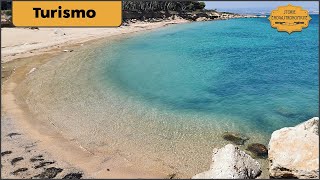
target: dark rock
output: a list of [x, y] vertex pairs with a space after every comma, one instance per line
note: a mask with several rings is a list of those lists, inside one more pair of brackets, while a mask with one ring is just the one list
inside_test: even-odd
[[243, 135], [236, 133], [230, 132], [226, 132], [222, 135], [223, 139], [224, 139], [231, 142], [236, 145], [242, 145], [246, 142], [245, 141], [249, 140], [249, 138]]
[[17, 175], [18, 173], [23, 172], [28, 170], [28, 168], [20, 168], [11, 173], [14, 175]]
[[12, 153], [12, 151], [3, 151], [5, 152], [1, 152], [1, 156], [7, 155]]
[[170, 179], [174, 179], [176, 175], [175, 173], [171, 173], [173, 174], [169, 174], [168, 177]]
[[14, 165], [18, 162], [24, 159], [23, 157], [18, 157], [11, 160], [11, 165]]
[[37, 165], [33, 168], [36, 169], [37, 169], [48, 165], [56, 163], [53, 161], [44, 161], [46, 162], [41, 162]]
[[63, 170], [64, 169], [53, 167], [45, 169], [45, 171], [40, 174], [39, 174], [35, 176], [34, 177], [34, 178], [45, 179], [51, 179], [57, 176], [57, 174], [61, 173]]
[[7, 136], [11, 138], [12, 138], [12, 136], [22, 135], [18, 133], [9, 133]]
[[82, 177], [82, 173], [70, 173], [68, 174], [61, 179], [81, 179]]
[[29, 27], [29, 29], [35, 30], [39, 30], [39, 27]]
[[30, 159], [31, 162], [41, 161], [45, 160], [41, 157], [43, 157], [43, 155], [37, 155], [39, 156], [35, 156]]
[[256, 143], [251, 143], [253, 144], [249, 144], [246, 149], [252, 153], [252, 154], [258, 158], [267, 158], [268, 156], [268, 150], [266, 146], [262, 144]]

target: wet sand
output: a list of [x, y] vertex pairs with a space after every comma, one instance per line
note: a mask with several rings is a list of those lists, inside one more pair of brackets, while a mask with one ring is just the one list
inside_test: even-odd
[[[89, 44], [98, 39], [104, 38], [119, 38], [124, 34], [128, 34], [163, 27], [170, 24], [182, 23], [187, 21], [176, 21], [170, 22], [136, 24], [131, 27], [122, 27], [119, 31], [112, 28], [101, 32], [94, 36], [83, 33], [84, 29], [77, 29], [78, 34], [83, 36], [77, 40], [78, 36], [72, 36], [73, 40], [63, 41], [57, 41], [53, 44], [48, 44], [49, 39], [43, 38], [44, 42], [37, 43], [37, 47], [27, 46], [32, 43], [32, 37], [25, 36], [27, 39], [21, 40], [18, 31], [22, 34], [27, 31], [38, 31], [27, 29], [5, 29], [2, 33], [3, 40], [2, 47], [2, 58], [3, 62], [2, 67], [2, 120], [1, 122], [2, 134], [2, 178], [43, 178], [51, 170], [56, 172], [50, 174], [58, 178], [62, 178], [71, 173], [77, 173], [86, 178], [169, 178], [174, 175], [163, 173], [167, 171], [157, 170], [140, 169], [138, 165], [131, 165], [126, 159], [119, 155], [102, 154], [91, 152], [84, 148], [74, 139], [68, 138], [62, 135], [60, 130], [51, 122], [36, 120], [30, 112], [27, 105], [19, 100], [19, 95], [16, 88], [26, 77], [39, 67], [48, 62], [54, 57], [63, 53], [71, 53], [69, 49], [76, 49], [84, 45]], [[35, 168], [38, 162], [42, 163], [43, 167]], [[15, 45], [9, 40], [16, 37]], [[31, 161], [31, 159], [41, 159], [39, 160]], [[18, 161], [12, 164], [11, 161]], [[38, 33], [34, 33], [34, 38]], [[25, 44], [20, 44], [22, 40]]]
[[184, 19], [178, 18], [174, 20], [165, 20], [158, 22], [140, 22], [132, 23], [126, 26], [122, 26], [114, 28], [41, 28], [37, 29], [19, 28], [1, 28], [2, 39], [1, 46], [1, 57], [2, 62], [6, 62], [20, 58], [29, 57], [42, 54], [59, 48], [64, 47], [68, 50], [67, 46], [81, 43], [85, 43], [91, 40], [93, 40], [115, 36], [123, 34], [129, 34], [131, 33], [160, 28], [172, 24], [176, 24], [190, 22]]

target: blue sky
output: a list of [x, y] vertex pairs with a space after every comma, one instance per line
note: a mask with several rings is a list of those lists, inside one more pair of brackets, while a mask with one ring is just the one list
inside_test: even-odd
[[319, 11], [319, 3], [316, 1], [304, 1], [306, 2], [300, 1], [249, 1], [205, 1], [206, 5], [206, 9], [216, 9], [219, 11], [225, 11], [241, 13], [259, 13], [263, 12], [264, 13], [268, 13], [272, 10], [276, 8], [277, 6], [290, 4], [295, 5], [301, 6], [305, 9], [309, 10], [311, 12]]

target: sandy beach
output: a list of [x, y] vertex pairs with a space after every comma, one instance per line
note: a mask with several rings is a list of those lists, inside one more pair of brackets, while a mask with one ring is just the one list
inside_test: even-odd
[[88, 42], [88, 41], [103, 38], [142, 31], [155, 29], [166, 26], [171, 24], [184, 23], [189, 22], [188, 20], [178, 18], [174, 20], [164, 20], [160, 22], [142, 22], [132, 23], [126, 26], [121, 26], [117, 28], [42, 28], [38, 29], [18, 28], [1, 28], [2, 37], [1, 50], [2, 59], [1, 57], [2, 62], [7, 62], [15, 59], [37, 55], [47, 52], [56, 48], [66, 47], [70, 45]]
[[[269, 179], [269, 158], [266, 153], [271, 134], [275, 130], [286, 126], [291, 127], [310, 117], [319, 116], [313, 107], [319, 102], [310, 102], [316, 95], [318, 86], [312, 78], [317, 71], [313, 66], [317, 65], [317, 55], [313, 50], [318, 48], [318, 44], [312, 43], [314, 48], [303, 48], [303, 54], [310, 54], [312, 61], [291, 58], [292, 46], [288, 47], [287, 53], [288, 61], [275, 62], [269, 53], [277, 51], [273, 39], [266, 41], [267, 36], [283, 37], [272, 29], [266, 19], [244, 19], [222, 21], [191, 23], [184, 19], [170, 17], [165, 19], [129, 20], [123, 26], [115, 28], [2, 28], [1, 60], [2, 80], [1, 136], [2, 178], [156, 178], [163, 179], [190, 178], [199, 173], [207, 170], [212, 160], [213, 147], [219, 149], [231, 143], [258, 162], [262, 172], [257, 174], [258, 178]], [[272, 82], [275, 70], [284, 82], [292, 81], [292, 86], [283, 86], [282, 82]], [[293, 72], [287, 68], [294, 62], [307, 62]], [[306, 67], [315, 70], [308, 72], [299, 82], [300, 71]], [[307, 34], [303, 42], [313, 42], [315, 38]], [[314, 36], [318, 28], [311, 25], [309, 33]], [[263, 33], [252, 30], [252, 25], [262, 29]], [[286, 39], [295, 43], [300, 41], [291, 37]], [[283, 41], [279, 41], [278, 47], [284, 47]], [[292, 94], [282, 94], [292, 88]], [[306, 97], [293, 92], [305, 92]], [[301, 91], [304, 86], [313, 88]], [[281, 58], [283, 54], [276, 54], [275, 57]], [[262, 149], [263, 155], [255, 153]], [[251, 26], [242, 27], [243, 23]], [[293, 97], [295, 101], [287, 101]], [[269, 86], [270, 81], [275, 85]]]
[[59, 130], [52, 122], [40, 121], [35, 120], [29, 112], [28, 107], [19, 101], [19, 94], [16, 94], [16, 87], [21, 82], [30, 74], [43, 64], [49, 61], [53, 57], [63, 53], [71, 53], [75, 49], [88, 44], [98, 39], [118, 38], [126, 34], [130, 34], [160, 28], [172, 24], [190, 22], [182, 19], [164, 21], [152, 23], [140, 22], [117, 28], [42, 28], [38, 29], [18, 28], [2, 28], [2, 42], [1, 46], [2, 58], [2, 119], [1, 123], [2, 151], [2, 167], [1, 176], [4, 178], [55, 178], [71, 177], [94, 178], [167, 178], [175, 176], [174, 174], [165, 174], [166, 170], [160, 169], [156, 171], [152, 170], [142, 169], [129, 163], [119, 155], [112, 155], [112, 157], [97, 153], [93, 153], [87, 150], [74, 140], [62, 135]]
[[[1, 1], [1, 178], [6, 179], [225, 179], [319, 179], [319, 52], [319, 4], [314, 2], [245, 2], [163, 1], [121, 1], [121, 16], [94, 13], [104, 7], [89, 6], [72, 8], [70, 3], [56, 7], [42, 4], [18, 18], [21, 8], [13, 8], [12, 0]], [[120, 27], [100, 28], [81, 28], [81, 25], [91, 26], [100, 24], [107, 17], [122, 23]], [[20, 17], [26, 25], [31, 19], [32, 25], [18, 26]], [[78, 23], [74, 28], [60, 28], [69, 26], [71, 22]], [[39, 27], [47, 23], [51, 28]], [[292, 22], [297, 18], [304, 22]]]

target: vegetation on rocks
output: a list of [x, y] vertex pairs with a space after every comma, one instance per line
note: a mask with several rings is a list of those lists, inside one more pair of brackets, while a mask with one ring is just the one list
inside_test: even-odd
[[204, 2], [190, 1], [144, 1], [124, 1], [123, 4], [123, 10], [128, 11], [144, 12], [157, 11], [176, 11], [180, 12], [185, 11], [191, 11], [202, 10], [206, 7]]
[[168, 19], [170, 20], [180, 18], [191, 21], [207, 21], [219, 19], [239, 18], [243, 16], [236, 14], [226, 12], [222, 13], [218, 12], [215, 10], [211, 10], [205, 9], [206, 4], [204, 2], [192, 1], [123, 1], [123, 19], [125, 23], [130, 22], [134, 23], [139, 20], [141, 21], [156, 22]]

